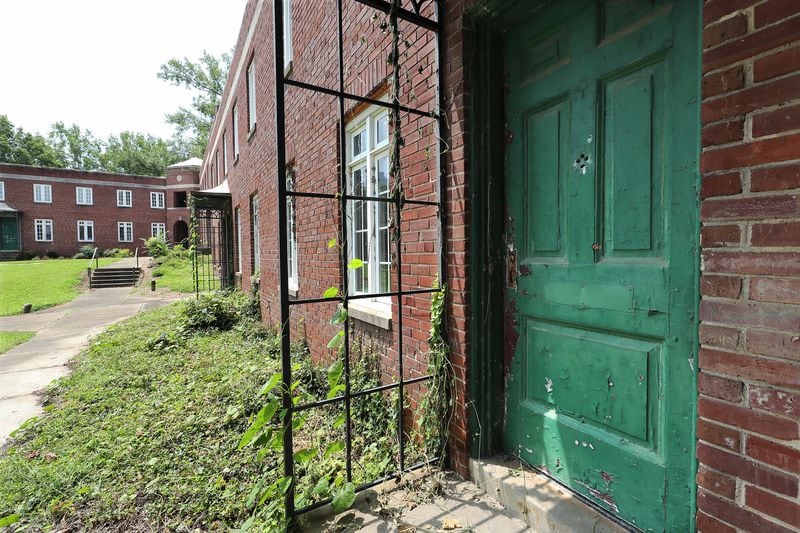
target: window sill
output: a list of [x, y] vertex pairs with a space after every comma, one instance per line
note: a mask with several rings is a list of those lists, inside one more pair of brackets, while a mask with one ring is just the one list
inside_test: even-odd
[[391, 306], [386, 304], [374, 302], [367, 303], [363, 300], [355, 300], [348, 303], [348, 313], [349, 317], [369, 324], [376, 327], [387, 330], [392, 330], [392, 321]]

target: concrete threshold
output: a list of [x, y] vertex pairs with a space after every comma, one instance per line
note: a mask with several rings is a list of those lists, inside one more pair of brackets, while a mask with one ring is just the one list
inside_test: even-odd
[[566, 489], [547, 477], [521, 466], [518, 460], [495, 458], [485, 460], [470, 460], [470, 474], [477, 486], [491, 496], [513, 516], [525, 522], [533, 532], [572, 532], [617, 533], [631, 531], [617, 523], [583, 501]]

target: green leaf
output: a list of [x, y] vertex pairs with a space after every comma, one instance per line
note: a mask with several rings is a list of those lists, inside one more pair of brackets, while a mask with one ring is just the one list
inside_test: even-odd
[[362, 268], [364, 265], [364, 261], [358, 258], [352, 258], [348, 263], [348, 269], [357, 269]]
[[262, 487], [262, 482], [258, 482], [254, 488], [251, 491], [248, 496], [245, 504], [248, 509], [252, 508], [256, 501], [261, 491]]
[[343, 324], [346, 320], [348, 316], [347, 311], [343, 308], [339, 308], [329, 322], [333, 325], [338, 325]]
[[5, 527], [17, 523], [20, 519], [20, 514], [12, 514], [4, 517], [0, 519], [0, 527]]
[[335, 247], [337, 243], [337, 239], [336, 238], [332, 238], [328, 241], [327, 245], [329, 249]]
[[313, 495], [324, 495], [329, 491], [330, 485], [327, 477], [321, 477], [313, 489], [311, 493]]
[[323, 298], [335, 298], [338, 294], [339, 292], [339, 288], [335, 286], [330, 286], [323, 294]]
[[303, 464], [309, 461], [314, 458], [318, 454], [318, 450], [315, 448], [306, 449], [300, 450], [294, 454], [294, 458], [297, 463]]
[[263, 407], [257, 414], [253, 423], [242, 437], [238, 445], [238, 449], [240, 450], [249, 444], [257, 436], [264, 425], [270, 421], [279, 407], [279, 403], [277, 400], [273, 400]]
[[346, 386], [343, 384], [339, 384], [329, 389], [329, 390], [326, 396], [327, 399], [331, 399], [336, 397], [338, 394], [343, 392], [346, 390]]
[[332, 425], [333, 428], [336, 429], [340, 428], [345, 423], [346, 419], [344, 413], [342, 413], [335, 419]]
[[338, 360], [329, 366], [327, 373], [327, 377], [328, 383], [331, 388], [337, 385], [339, 382], [343, 373], [344, 368], [342, 360]]
[[345, 331], [341, 330], [332, 338], [327, 345], [328, 349], [336, 350], [342, 345], [344, 337], [344, 332]]
[[327, 459], [333, 455], [340, 452], [345, 449], [345, 444], [341, 441], [337, 441], [332, 443], [327, 446], [324, 452], [324, 458]]
[[256, 517], [255, 516], [251, 516], [248, 520], [244, 522], [238, 531], [241, 532], [246, 532], [250, 530], [254, 522]]
[[262, 387], [257, 394], [260, 396], [264, 395], [270, 392], [281, 380], [281, 373], [274, 373], [271, 377]]
[[287, 476], [281, 478], [277, 481], [277, 485], [281, 493], [284, 494], [288, 491], [292, 481], [292, 476], [285, 477]]
[[331, 504], [335, 513], [339, 513], [344, 511], [352, 506], [356, 498], [355, 491], [355, 485], [349, 481], [340, 489], [335, 492]]

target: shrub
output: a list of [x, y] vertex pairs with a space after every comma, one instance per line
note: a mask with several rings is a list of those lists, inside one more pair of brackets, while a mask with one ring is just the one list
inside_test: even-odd
[[35, 259], [33, 258], [38, 258], [37, 253], [29, 250], [30, 251], [21, 251], [17, 254], [16, 259], [17, 261], [30, 260]]
[[90, 244], [86, 244], [81, 246], [78, 253], [73, 256], [74, 259], [91, 259], [95, 250], [95, 246]]
[[123, 258], [130, 257], [133, 255], [131, 251], [126, 249], [113, 248], [102, 251], [102, 256], [108, 258]]
[[47, 258], [53, 259], [61, 257], [60, 255], [57, 251], [53, 250], [47, 250], [45, 254]]
[[243, 308], [247, 303], [247, 297], [240, 292], [218, 292], [204, 293], [193, 299], [187, 300], [181, 312], [181, 328], [184, 332], [210, 330], [226, 331], [231, 329], [241, 320]]
[[155, 237], [151, 237], [147, 239], [143, 239], [144, 245], [150, 257], [155, 258], [166, 256], [169, 252], [169, 247], [163, 237], [157, 236]]

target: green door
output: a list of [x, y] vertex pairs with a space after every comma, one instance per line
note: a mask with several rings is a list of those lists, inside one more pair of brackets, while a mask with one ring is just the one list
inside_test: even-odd
[[0, 251], [19, 251], [19, 244], [17, 218], [16, 216], [0, 216]]
[[540, 468], [613, 513], [645, 530], [688, 530], [692, 528], [693, 499], [696, 316], [699, 267], [697, 247], [699, 120], [699, 17], [697, 1], [619, 0], [562, 0], [548, 3], [505, 33], [503, 42], [506, 70], [508, 248], [507, 308], [514, 320], [515, 339], [506, 339], [511, 360], [507, 378], [506, 448], [529, 464]]

